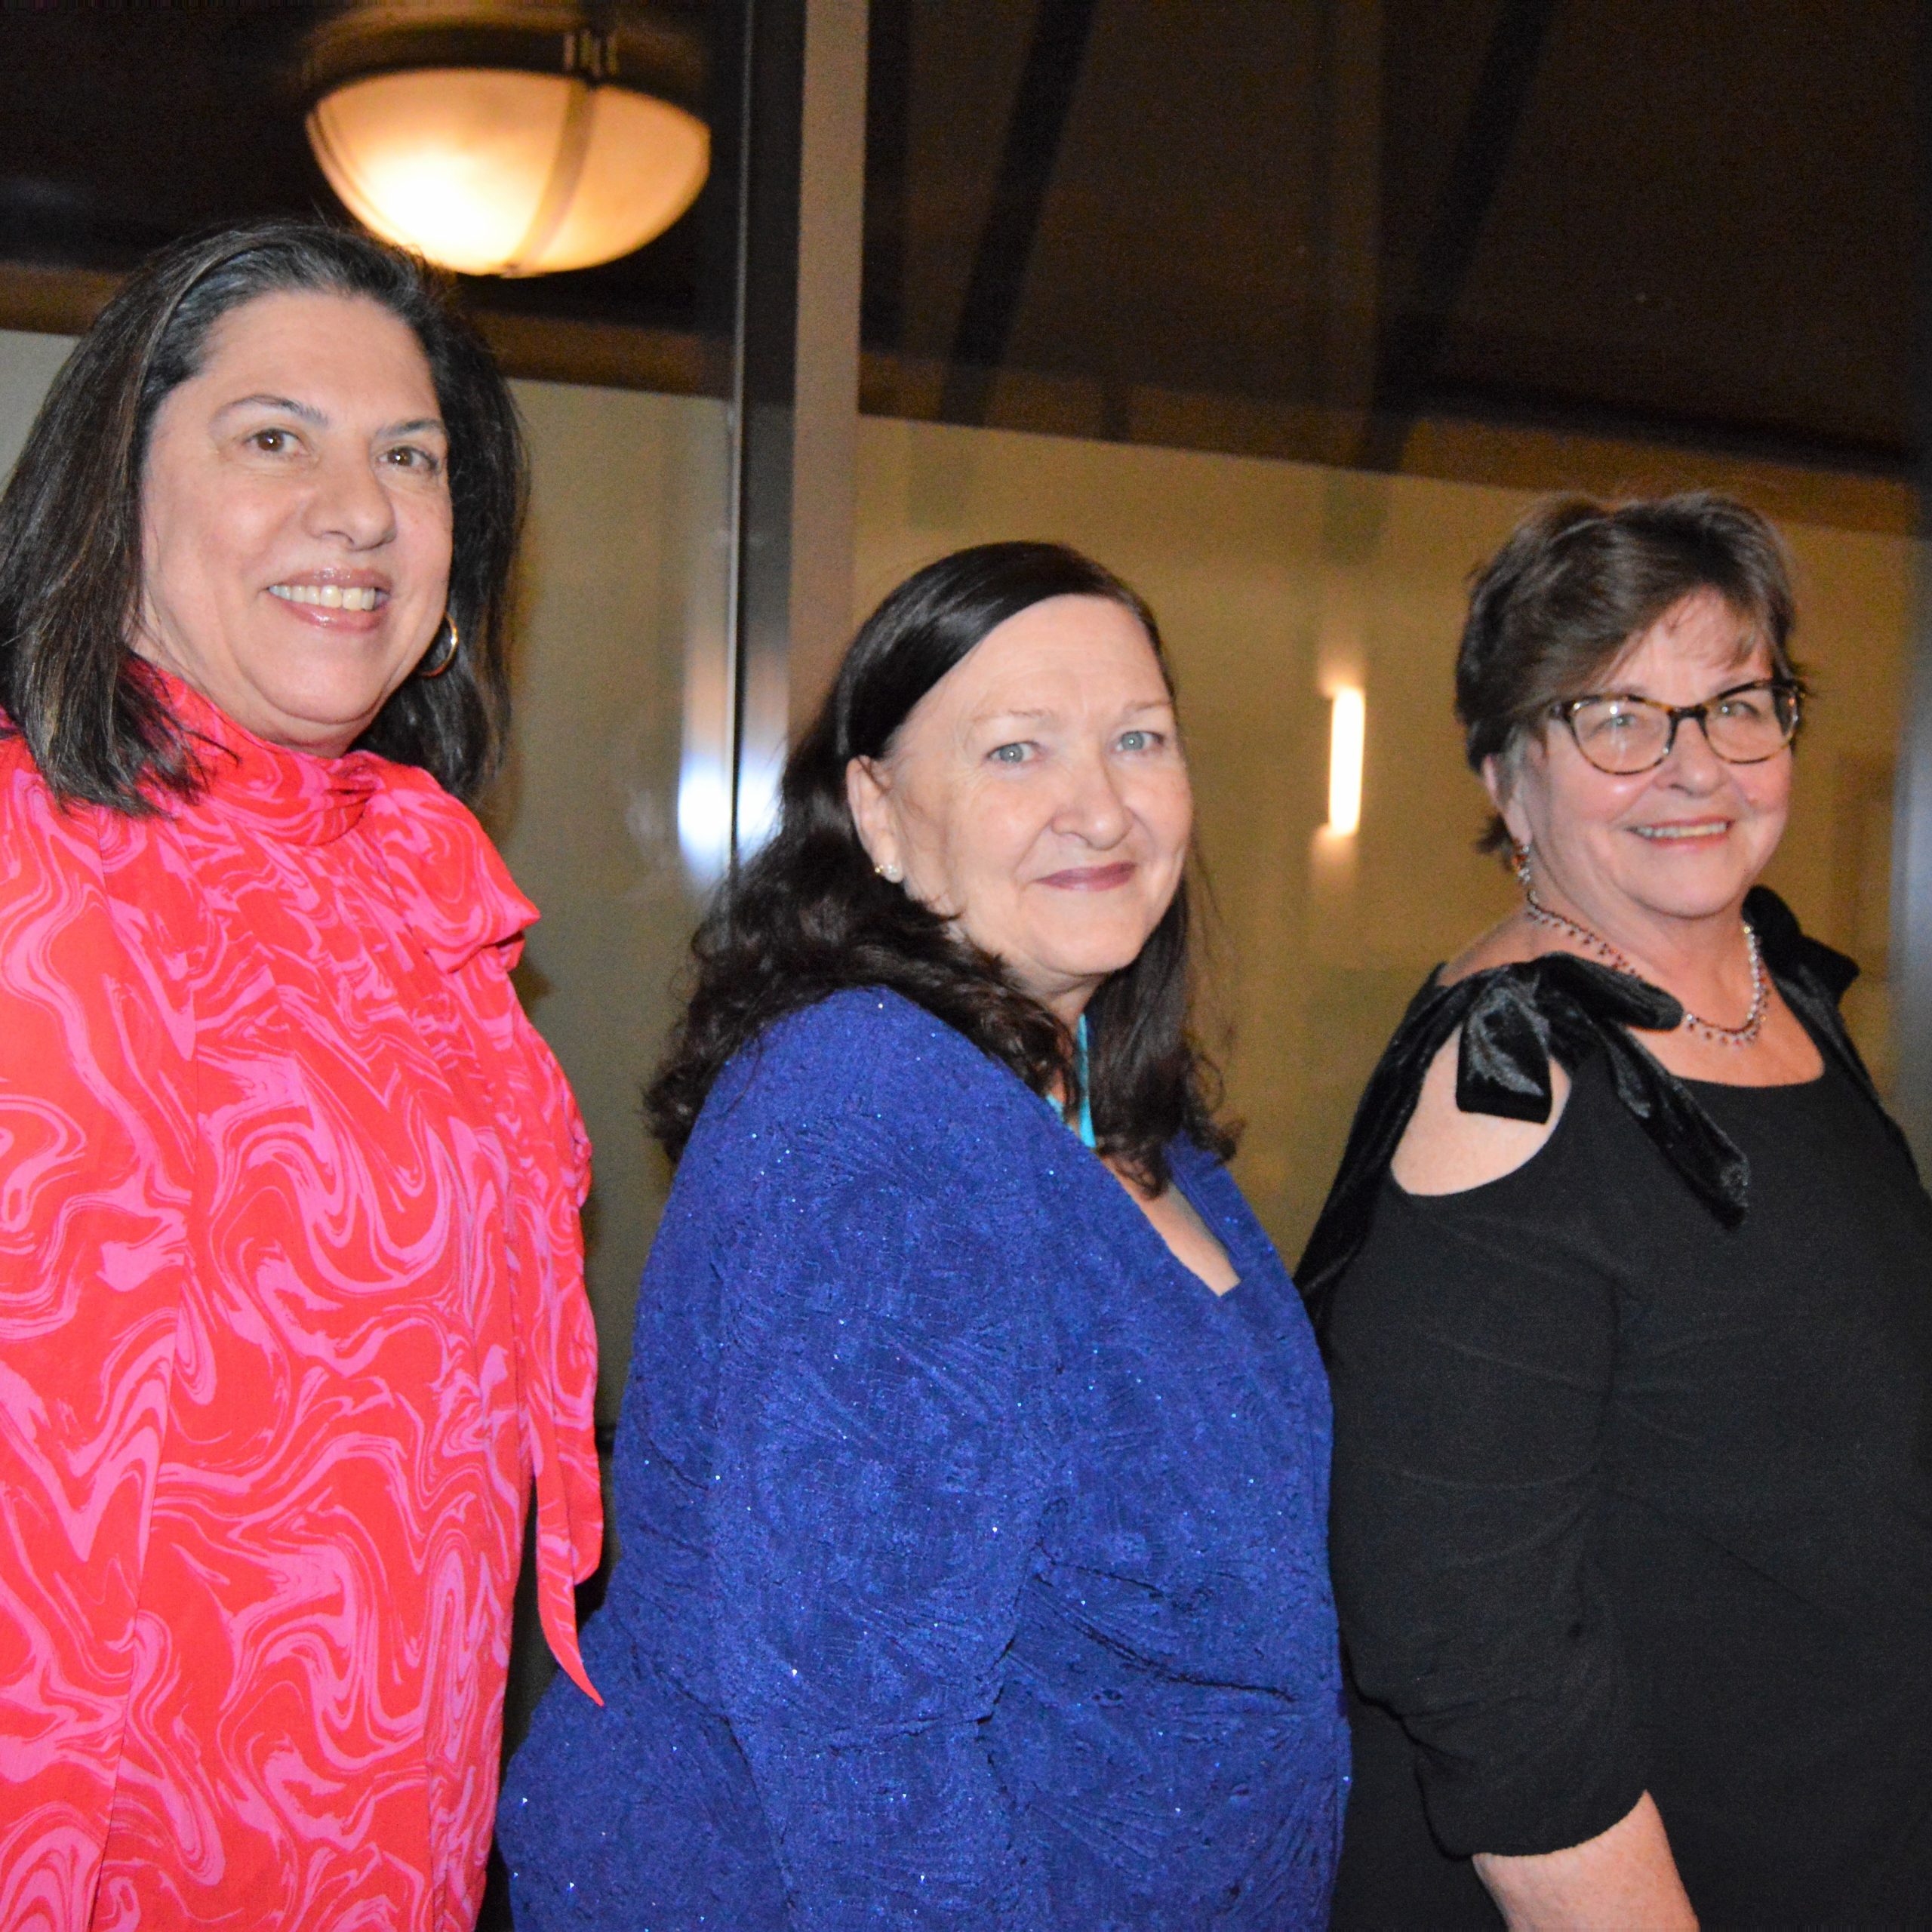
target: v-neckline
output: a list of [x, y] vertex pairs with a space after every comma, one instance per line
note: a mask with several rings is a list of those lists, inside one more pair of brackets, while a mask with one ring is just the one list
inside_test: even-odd
[[1072, 1137], [1081, 1154], [1158, 1251], [1163, 1260], [1192, 1288], [1209, 1297], [1217, 1305], [1229, 1303], [1250, 1278], [1251, 1269], [1233, 1241], [1183, 1181], [1178, 1161], [1171, 1161], [1169, 1185], [1179, 1191], [1235, 1272], [1235, 1280], [1225, 1289], [1217, 1289], [1179, 1255], [1121, 1179], [1100, 1155]]

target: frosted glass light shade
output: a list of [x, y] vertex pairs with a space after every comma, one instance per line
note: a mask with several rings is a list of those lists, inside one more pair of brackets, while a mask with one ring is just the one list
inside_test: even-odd
[[661, 232], [689, 207], [709, 173], [709, 133], [703, 122], [680, 107], [623, 87], [534, 72], [436, 67], [354, 80], [326, 95], [307, 117], [310, 142], [331, 186], [359, 220], [377, 233], [463, 273], [526, 275], [588, 267], [632, 251]]
[[1343, 837], [1355, 835], [1360, 826], [1365, 743], [1365, 694], [1358, 688], [1343, 688], [1336, 691], [1332, 699], [1328, 832]]

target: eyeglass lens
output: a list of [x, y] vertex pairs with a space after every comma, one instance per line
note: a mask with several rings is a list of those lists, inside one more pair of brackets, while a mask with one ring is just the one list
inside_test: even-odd
[[[1672, 743], [1672, 713], [1668, 708], [1645, 699], [1613, 696], [1585, 700], [1567, 713], [1578, 746], [1591, 762], [1608, 773], [1626, 774], [1644, 770], [1663, 761]], [[1702, 709], [1701, 721], [1711, 751], [1728, 762], [1747, 763], [1770, 758], [1789, 740], [1796, 726], [1796, 703], [1792, 693], [1769, 686], [1755, 686], [1723, 694]], [[1694, 719], [1685, 715], [1679, 728], [1688, 728]]]

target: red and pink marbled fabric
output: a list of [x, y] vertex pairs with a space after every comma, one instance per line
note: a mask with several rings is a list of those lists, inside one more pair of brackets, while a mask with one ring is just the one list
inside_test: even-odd
[[474, 820], [423, 774], [364, 754], [316, 760], [262, 744], [171, 681], [178, 715], [205, 741], [206, 795], [150, 820], [57, 807], [17, 739], [0, 743], [0, 1925], [15, 1932], [169, 1927], [451, 1932], [474, 1921], [491, 1833], [512, 1601], [528, 1484], [536, 1484], [540, 1602], [552, 1648], [581, 1683], [570, 1587], [595, 1564], [601, 1524], [591, 1426], [595, 1355], [577, 1230], [588, 1151], [562, 1075], [521, 1014], [506, 977], [533, 914]]

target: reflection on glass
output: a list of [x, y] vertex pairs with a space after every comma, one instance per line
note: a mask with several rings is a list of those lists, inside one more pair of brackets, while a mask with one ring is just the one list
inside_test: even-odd
[[680, 848], [687, 874], [694, 885], [702, 889], [723, 877], [730, 856], [731, 791], [723, 761], [712, 748], [688, 743], [682, 759], [678, 789], [677, 820]]

